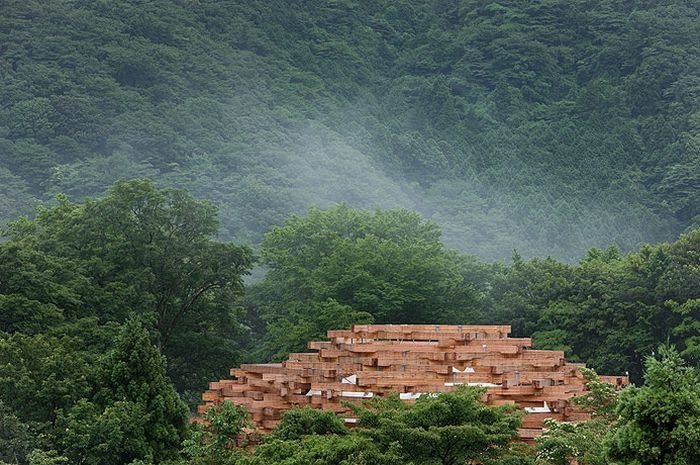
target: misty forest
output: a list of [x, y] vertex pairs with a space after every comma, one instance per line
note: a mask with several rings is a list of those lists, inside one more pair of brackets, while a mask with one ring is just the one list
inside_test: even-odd
[[[690, 0], [430, 0], [422, 1], [141, 0], [0, 0], [0, 465], [568, 465], [700, 465], [700, 5]], [[242, 363], [278, 362], [333, 330], [364, 323], [510, 325], [514, 337], [533, 337], [535, 349], [554, 349], [600, 373], [628, 373], [632, 386], [616, 392], [589, 371], [588, 392], [576, 400], [592, 419], [576, 424], [553, 422], [533, 444], [517, 441], [522, 410], [484, 405], [482, 388], [461, 388], [408, 405], [390, 396], [356, 407], [360, 423], [352, 429], [330, 411], [291, 409], [271, 435], [249, 441], [250, 419], [244, 408], [226, 402], [192, 421], [206, 385]]]

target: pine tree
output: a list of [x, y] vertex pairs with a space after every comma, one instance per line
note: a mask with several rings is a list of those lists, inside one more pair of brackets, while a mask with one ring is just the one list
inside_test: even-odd
[[130, 318], [115, 339], [115, 347], [103, 360], [98, 372], [99, 390], [93, 401], [83, 401], [70, 411], [65, 442], [71, 456], [79, 463], [107, 465], [114, 465], [140, 460], [157, 464], [175, 457], [184, 436], [187, 423], [187, 409], [165, 374], [165, 360], [156, 347], [152, 345], [147, 330], [134, 318]]

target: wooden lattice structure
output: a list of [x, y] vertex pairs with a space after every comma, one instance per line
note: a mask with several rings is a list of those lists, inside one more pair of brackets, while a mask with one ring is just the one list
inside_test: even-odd
[[[570, 402], [570, 397], [583, 393], [585, 380], [578, 369], [585, 365], [565, 362], [563, 351], [531, 350], [532, 340], [528, 338], [509, 338], [510, 326], [406, 325], [356, 325], [350, 330], [332, 330], [327, 333], [329, 342], [309, 342], [310, 353], [292, 353], [284, 363], [270, 364], [249, 364], [230, 370], [233, 378], [210, 383], [209, 389], [203, 395], [204, 404], [199, 407], [200, 414], [213, 405], [229, 400], [246, 407], [259, 432], [268, 432], [279, 422], [282, 412], [291, 408], [309, 406], [345, 414], [347, 424], [356, 421], [339, 401], [360, 402], [364, 399], [396, 392], [408, 403], [423, 395], [444, 392], [463, 384], [486, 387], [486, 401], [490, 405], [517, 404], [526, 410], [520, 435], [527, 441], [541, 434], [544, 419], [551, 418], [562, 421], [581, 421], [588, 418], [587, 414], [575, 408]], [[601, 376], [603, 380], [620, 387], [629, 383], [626, 376]]]

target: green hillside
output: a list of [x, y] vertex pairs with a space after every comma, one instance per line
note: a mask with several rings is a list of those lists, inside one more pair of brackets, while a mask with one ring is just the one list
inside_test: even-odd
[[515, 247], [526, 256], [551, 255], [572, 262], [590, 247], [617, 244], [623, 251], [636, 249], [642, 243], [673, 239], [698, 220], [700, 200], [700, 27], [697, 3], [689, 1], [452, 1], [330, 1], [114, 0], [6, 0], [0, 16], [0, 218], [7, 221], [62, 192], [77, 199], [99, 195], [118, 178], [151, 177], [161, 185], [183, 187], [221, 207], [221, 238], [255, 246], [272, 224], [280, 224], [288, 214], [342, 202], [359, 207], [406, 207], [440, 224], [446, 245], [491, 259], [508, 258]]

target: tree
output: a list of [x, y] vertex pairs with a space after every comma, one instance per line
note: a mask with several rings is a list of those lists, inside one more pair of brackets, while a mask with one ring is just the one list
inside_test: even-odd
[[511, 406], [499, 407], [486, 406], [481, 400], [485, 390], [463, 387], [454, 391], [432, 396], [421, 396], [414, 405], [410, 405], [393, 396], [386, 398], [378, 398], [366, 406], [352, 406], [353, 411], [359, 417], [359, 426], [366, 428], [357, 430], [359, 435], [368, 437], [384, 451], [395, 447], [407, 462], [449, 465], [456, 465], [471, 461], [483, 463], [497, 463], [511, 454], [510, 442], [517, 437], [521, 418], [520, 412]]
[[282, 465], [300, 465], [312, 463], [321, 463], [325, 465], [359, 465], [366, 464], [401, 465], [400, 457], [392, 453], [382, 453], [370, 439], [351, 435], [344, 425], [342, 419], [332, 412], [326, 412], [309, 408], [285, 412], [281, 422], [272, 434], [265, 438], [252, 453], [247, 453], [244, 448], [247, 444], [244, 428], [249, 426], [247, 411], [229, 402], [224, 402], [222, 405], [210, 408], [204, 416], [205, 423], [192, 424], [190, 436], [184, 443], [184, 451], [193, 465]]
[[[64, 196], [59, 196], [55, 207], [39, 209], [36, 220], [17, 221], [7, 229], [15, 248], [30, 251], [52, 266], [64, 263], [72, 264], [88, 282], [80, 288], [81, 311], [96, 314], [102, 322], [124, 322], [129, 313], [135, 313], [153, 329], [153, 336], [170, 360], [169, 370], [181, 390], [201, 386], [202, 380], [219, 375], [235, 360], [238, 348], [230, 341], [242, 331], [238, 321], [239, 308], [235, 302], [243, 291], [242, 277], [253, 264], [253, 254], [249, 248], [215, 240], [218, 226], [215, 208], [209, 203], [197, 200], [182, 190], [160, 190], [149, 180], [119, 181], [105, 197], [74, 205]], [[25, 267], [25, 274], [42, 277], [41, 271]]]
[[58, 206], [40, 211], [37, 220], [40, 231], [38, 240], [49, 244], [44, 247], [54, 253], [86, 260], [95, 281], [105, 286], [115, 281], [127, 283], [142, 295], [141, 305], [154, 308], [152, 318], [158, 331], [160, 344], [165, 346], [179, 327], [216, 291], [229, 291], [234, 295], [242, 290], [241, 276], [246, 273], [252, 262], [252, 255], [249, 249], [231, 244], [214, 241], [218, 225], [215, 208], [210, 203], [196, 200], [183, 190], [158, 190], [150, 180], [118, 181], [105, 197], [78, 205], [71, 204], [66, 198], [60, 197]]
[[661, 346], [658, 357], [648, 357], [645, 364], [644, 387], [631, 387], [620, 394], [616, 412], [619, 417], [615, 428], [606, 440], [609, 455], [612, 459], [643, 465], [691, 465], [700, 463], [700, 379], [696, 370], [686, 366], [676, 350], [672, 347]]
[[219, 465], [236, 464], [244, 454], [240, 448], [247, 444], [240, 439], [244, 436], [244, 429], [250, 425], [248, 412], [242, 407], [237, 406], [229, 401], [225, 401], [220, 406], [211, 406], [203, 416], [204, 423], [196, 422], [191, 425], [188, 437], [183, 443], [183, 452], [189, 459], [191, 465]]
[[45, 334], [29, 336], [18, 333], [8, 337], [0, 334], [0, 380], [0, 397], [6, 405], [12, 408], [21, 420], [46, 434], [53, 436], [57, 422], [57, 418], [68, 410], [79, 400], [89, 395], [92, 385], [95, 359], [97, 354], [75, 348], [86, 342], [67, 333], [58, 338]]
[[393, 447], [385, 451], [370, 439], [359, 435], [352, 434], [348, 435], [311, 435], [305, 436], [298, 440], [284, 440], [274, 439], [258, 446], [253, 455], [243, 458], [239, 463], [243, 465], [303, 465], [312, 464], [335, 465], [405, 465], [410, 464]]
[[581, 465], [613, 465], [605, 451], [601, 441], [610, 430], [610, 426], [606, 423], [599, 420], [591, 420], [580, 423], [571, 423], [561, 422], [551, 419], [544, 419], [545, 430], [541, 436], [537, 438], [537, 452], [535, 465], [569, 465], [573, 463]]
[[276, 439], [287, 440], [296, 440], [307, 435], [326, 435], [330, 434], [341, 435], [346, 435], [348, 431], [344, 424], [342, 419], [335, 413], [331, 411], [325, 411], [309, 407], [301, 409], [295, 409], [284, 412], [281, 422], [275, 429], [271, 437]]
[[37, 440], [33, 436], [28, 425], [22, 423], [14, 412], [0, 400], [0, 463], [21, 464], [27, 463], [25, 459], [30, 450], [36, 445]]
[[130, 318], [115, 338], [115, 346], [104, 358], [98, 368], [97, 381], [98, 390], [91, 401], [83, 400], [71, 409], [66, 419], [64, 442], [69, 455], [76, 463], [115, 465], [126, 463], [139, 459], [159, 463], [176, 457], [187, 427], [188, 410], [165, 375], [165, 360], [157, 348], [151, 344], [148, 332], [135, 318]]
[[372, 315], [367, 312], [360, 312], [353, 310], [350, 306], [341, 304], [332, 299], [324, 302], [317, 302], [312, 300], [298, 301], [286, 301], [286, 312], [282, 314], [270, 314], [264, 315], [270, 320], [265, 329], [265, 337], [255, 345], [255, 356], [262, 359], [275, 360], [284, 360], [290, 353], [304, 351], [308, 342], [315, 339], [324, 338], [327, 330], [348, 328], [353, 324], [370, 324], [374, 322]]
[[[461, 263], [456, 254], [446, 251], [440, 241], [440, 231], [435, 224], [424, 220], [417, 214], [404, 210], [377, 211], [373, 212], [352, 209], [344, 204], [327, 210], [311, 209], [305, 217], [292, 216], [283, 226], [275, 228], [266, 235], [262, 248], [262, 255], [270, 270], [265, 280], [251, 294], [258, 298], [250, 302], [269, 325], [267, 344], [279, 347], [278, 335], [283, 335], [289, 323], [307, 325], [312, 329], [305, 336], [322, 336], [325, 330], [360, 322], [374, 321], [378, 323], [450, 323], [475, 321], [479, 318], [476, 291], [465, 279]], [[292, 322], [286, 316], [291, 312], [295, 316]]]
[[[0, 227], [4, 225], [7, 221], [13, 220], [22, 215], [28, 214], [34, 210], [37, 199], [30, 194], [27, 185], [18, 177], [14, 175], [4, 167], [0, 166]], [[3, 150], [1, 142], [0, 143], [0, 151]]]
[[[65, 421], [66, 427], [63, 436], [64, 447], [72, 462], [77, 464], [116, 465], [127, 464], [137, 460], [144, 460], [150, 464], [155, 461], [154, 448], [147, 436], [148, 413], [139, 403], [128, 401], [119, 401], [103, 406], [82, 398], [70, 411]], [[174, 445], [168, 440], [170, 448]]]
[[247, 416], [241, 408], [225, 403], [221, 406], [209, 410], [206, 415], [207, 424], [194, 426], [193, 434], [185, 444], [185, 450], [196, 465], [224, 464], [239, 465], [305, 465], [312, 464], [335, 465], [393, 465], [408, 464], [423, 465], [477, 463], [488, 465], [521, 465], [533, 463], [527, 451], [511, 443], [520, 424], [520, 412], [512, 407], [490, 407], [479, 401], [485, 390], [465, 387], [456, 391], [433, 396], [424, 396], [413, 405], [403, 402], [396, 396], [376, 398], [364, 405], [350, 405], [360, 423], [355, 427], [347, 429], [342, 419], [332, 412], [306, 408], [286, 412], [277, 428], [250, 454], [241, 448], [240, 434], [244, 427]]
[[62, 455], [58, 454], [58, 452], [54, 450], [45, 451], [38, 449], [34, 449], [29, 453], [27, 457], [28, 461], [28, 465], [72, 465], [68, 458]]
[[586, 381], [586, 391], [583, 395], [573, 397], [572, 402], [577, 406], [590, 413], [592, 417], [589, 421], [578, 423], [559, 422], [552, 419], [545, 419], [545, 429], [542, 435], [536, 439], [537, 445], [536, 465], [568, 465], [574, 462], [580, 465], [608, 465], [610, 461], [603, 443], [605, 436], [609, 433], [616, 418], [616, 411], [618, 393], [614, 385], [602, 382], [594, 370], [582, 367], [581, 371]]
[[675, 314], [681, 315], [683, 319], [679, 325], [674, 328], [674, 334], [686, 337], [684, 341], [685, 349], [682, 353], [683, 356], [695, 361], [700, 361], [700, 299], [691, 299], [680, 305], [673, 301], [666, 302]]

